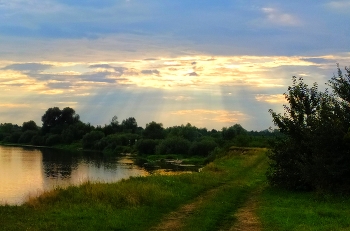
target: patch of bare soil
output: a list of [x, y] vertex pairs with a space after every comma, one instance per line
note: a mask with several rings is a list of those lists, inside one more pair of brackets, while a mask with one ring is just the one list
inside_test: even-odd
[[168, 214], [157, 226], [152, 228], [151, 231], [178, 231], [182, 230], [183, 224], [183, 220], [185, 219], [193, 213], [202, 203], [204, 201], [215, 195], [215, 193], [220, 189], [218, 188], [214, 188], [197, 197], [192, 203], [186, 204], [181, 207], [177, 210]]

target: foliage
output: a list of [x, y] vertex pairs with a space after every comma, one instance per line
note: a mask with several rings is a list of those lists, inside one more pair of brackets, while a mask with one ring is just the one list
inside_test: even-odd
[[137, 125], [136, 119], [134, 117], [130, 117], [122, 121], [121, 126], [123, 130], [123, 132], [128, 132], [135, 133], [137, 129], [138, 126]]
[[156, 154], [164, 155], [169, 154], [188, 154], [189, 149], [191, 142], [181, 137], [170, 137], [161, 141], [157, 147], [156, 148]]
[[158, 140], [150, 139], [141, 139], [136, 142], [136, 149], [140, 155], [150, 155], [155, 154], [155, 150], [157, 145], [158, 145], [159, 141]]
[[165, 136], [163, 125], [163, 124], [152, 121], [153, 122], [149, 122], [151, 123], [146, 124], [146, 128], [145, 128], [143, 133], [143, 137], [147, 139], [163, 139]]
[[34, 130], [34, 131], [38, 130], [38, 128], [36, 124], [33, 120], [29, 120], [31, 121], [25, 122], [23, 123], [22, 127], [22, 131], [24, 132], [28, 130]]
[[186, 126], [182, 125], [180, 126], [176, 126], [169, 128], [166, 129], [169, 134], [168, 135], [168, 136], [172, 136], [181, 137], [188, 140], [192, 142], [202, 136], [202, 135], [199, 129], [189, 123], [187, 123]]
[[26, 131], [22, 133], [18, 140], [18, 143], [29, 143], [31, 142], [32, 138], [38, 134], [38, 131], [32, 130], [26, 130]]
[[210, 153], [211, 152], [218, 146], [214, 139], [210, 137], [208, 137], [199, 141], [193, 142], [190, 147], [189, 150], [189, 155], [194, 155], [207, 157]]
[[[54, 108], [49, 108], [42, 117], [42, 120], [43, 124], [42, 129], [44, 133], [52, 132], [57, 134], [61, 132], [63, 129], [65, 124], [66, 125], [70, 125], [75, 123], [79, 121], [80, 119], [79, 115], [75, 114], [75, 113], [74, 109], [67, 107], [62, 110], [61, 110], [57, 107], [52, 107]], [[56, 129], [57, 130], [53, 131], [52, 130], [52, 129]]]
[[158, 146], [158, 153], [166, 154], [174, 152], [178, 154], [208, 156], [210, 152], [214, 149], [214, 144], [220, 147], [233, 145], [248, 146], [256, 144], [261, 147], [266, 147], [265, 132], [247, 132], [241, 125], [236, 124], [228, 128], [224, 128], [220, 131], [213, 129], [209, 131], [205, 128], [198, 128], [188, 123], [185, 125], [164, 128], [162, 124], [153, 121], [147, 124], [145, 129], [138, 126], [135, 117], [130, 117], [125, 119], [119, 124], [117, 116], [113, 116], [110, 124], [95, 127], [87, 123], [83, 123], [79, 118], [74, 109], [67, 107], [62, 110], [57, 107], [46, 109], [45, 113], [42, 117], [43, 125], [40, 129], [33, 120], [23, 123], [22, 127], [8, 123], [0, 124], [0, 140], [4, 143], [17, 143], [17, 142], [41, 146], [47, 145], [59, 147], [64, 147], [69, 146], [74, 143], [78, 143], [82, 145], [83, 149], [87, 149], [111, 153], [132, 152], [136, 151], [141, 155], [148, 155], [157, 153], [156, 146]]
[[10, 136], [5, 137], [4, 141], [10, 143], [18, 143], [18, 141], [22, 133], [20, 132], [14, 132], [9, 135]]
[[224, 140], [231, 140], [235, 138], [235, 137], [239, 135], [243, 135], [247, 133], [247, 132], [240, 124], [236, 124], [228, 128], [226, 127], [225, 126], [222, 130], [222, 136]]
[[61, 136], [57, 134], [51, 134], [46, 138], [45, 145], [50, 146], [51, 146], [61, 143]]
[[97, 141], [98, 142], [99, 141], [105, 136], [103, 132], [99, 131], [91, 131], [91, 132], [84, 135], [82, 141], [83, 148], [88, 149], [94, 149], [96, 145], [98, 145]]
[[269, 182], [273, 185], [284, 187], [290, 189], [307, 189], [330, 190], [339, 190], [344, 191], [350, 188], [350, 170], [348, 167], [350, 164], [350, 155], [349, 144], [347, 139], [349, 132], [350, 125], [349, 120], [349, 103], [344, 95], [339, 94], [339, 92], [345, 92], [344, 88], [350, 91], [349, 76], [349, 70], [347, 75], [343, 76], [338, 66], [338, 77], [334, 76], [330, 82], [330, 86], [334, 89], [334, 95], [327, 92], [319, 92], [318, 87], [316, 83], [310, 88], [304, 83], [302, 78], [293, 77], [293, 84], [288, 89], [288, 94], [284, 94], [289, 105], [284, 105], [285, 115], [278, 114], [270, 110], [274, 123], [278, 126], [280, 131], [285, 137], [276, 140], [269, 155], [271, 161], [268, 176]]

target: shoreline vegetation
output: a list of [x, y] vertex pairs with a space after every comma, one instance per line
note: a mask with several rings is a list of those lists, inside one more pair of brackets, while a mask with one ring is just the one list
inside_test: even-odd
[[[80, 186], [71, 186], [65, 189], [58, 188], [45, 192], [37, 197], [29, 198], [25, 204], [18, 206], [0, 205], [0, 221], [3, 230], [174, 230], [229, 230], [238, 224], [242, 225], [242, 215], [238, 215], [238, 211], [242, 208], [253, 211], [249, 216], [256, 216], [258, 230], [348, 230], [350, 226], [350, 199], [346, 197], [319, 194], [312, 192], [290, 192], [268, 186], [265, 174], [268, 167], [267, 148], [245, 148], [233, 147], [217, 155], [217, 158], [205, 166], [200, 173], [186, 173], [178, 175], [154, 175], [143, 177], [134, 177], [114, 183], [95, 183], [87, 182]], [[252, 208], [248, 207], [246, 201], [256, 200], [256, 206]], [[182, 217], [173, 217], [182, 212]]]

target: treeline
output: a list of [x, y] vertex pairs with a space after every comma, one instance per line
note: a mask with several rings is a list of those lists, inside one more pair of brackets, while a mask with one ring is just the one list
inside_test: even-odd
[[178, 154], [194, 156], [208, 156], [215, 148], [230, 145], [249, 147], [268, 147], [270, 139], [274, 137], [279, 132], [270, 130], [256, 131], [248, 131], [238, 124], [229, 127], [225, 127], [220, 130], [202, 128], [198, 128], [189, 124], [164, 128], [162, 124], [153, 121], [147, 124], [145, 128], [138, 126], [136, 119], [134, 117], [130, 117], [119, 122], [116, 116], [112, 118], [110, 123], [103, 126], [93, 126], [89, 123], [85, 123], [81, 121], [79, 116], [74, 109], [67, 107], [61, 110], [58, 106], [48, 109], [41, 118], [42, 124], [40, 127], [32, 120], [25, 122], [20, 126], [9, 123], [0, 124], [0, 141], [4, 143], [21, 144], [40, 146], [72, 145], [76, 148], [80, 148], [86, 150], [93, 150], [111, 153], [136, 152], [140, 155], [159, 154], [159, 155], [172, 154]]

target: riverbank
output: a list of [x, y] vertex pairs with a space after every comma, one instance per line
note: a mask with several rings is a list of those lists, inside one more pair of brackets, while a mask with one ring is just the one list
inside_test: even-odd
[[[239, 224], [243, 227], [241, 222], [248, 218], [254, 218], [256, 222], [254, 230], [345, 230], [350, 227], [349, 217], [350, 207], [349, 199], [336, 197], [318, 197], [310, 193], [291, 193], [269, 188], [266, 184], [265, 173], [268, 166], [266, 154], [266, 149], [232, 149], [226, 154], [204, 167], [200, 173], [188, 173], [177, 175], [154, 175], [146, 177], [135, 177], [115, 183], [86, 183], [80, 186], [72, 186], [65, 189], [57, 189], [44, 193], [36, 198], [30, 198], [23, 206], [0, 206], [0, 222], [3, 230], [192, 230], [236, 230], [235, 225]], [[242, 209], [249, 212], [241, 214]], [[321, 226], [326, 225], [327, 229]]]

